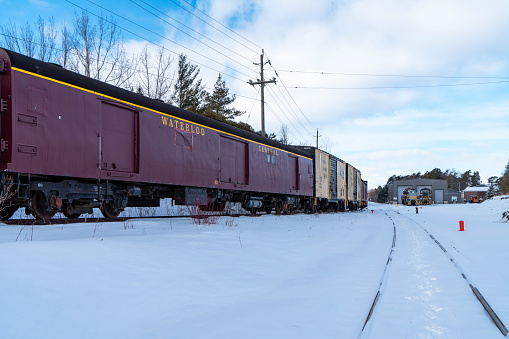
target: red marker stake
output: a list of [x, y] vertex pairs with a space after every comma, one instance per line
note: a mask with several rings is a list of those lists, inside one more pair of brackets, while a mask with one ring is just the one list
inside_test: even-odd
[[464, 231], [464, 221], [459, 221], [460, 228], [459, 231]]

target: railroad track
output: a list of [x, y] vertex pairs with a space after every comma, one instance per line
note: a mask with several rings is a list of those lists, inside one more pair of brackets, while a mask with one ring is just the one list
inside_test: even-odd
[[42, 225], [57, 225], [64, 224], [87, 223], [99, 223], [122, 222], [130, 220], [145, 219], [165, 219], [184, 218], [205, 219], [211, 217], [220, 217], [224, 216], [237, 217], [244, 216], [255, 217], [263, 215], [259, 214], [254, 215], [249, 213], [245, 213], [233, 214], [229, 213], [229, 214], [196, 215], [172, 216], [153, 216], [131, 217], [124, 217], [110, 218], [96, 217], [72, 219], [64, 218], [58, 218], [46, 220], [32, 219], [11, 219], [3, 221], [2, 222], [7, 225], [33, 225], [37, 226]]
[[[509, 333], [507, 329], [496, 313], [491, 307], [487, 301], [471, 279], [468, 276], [465, 271], [434, 235], [429, 232], [426, 228], [414, 220], [397, 212], [399, 216], [407, 218], [414, 224], [420, 227], [433, 241], [443, 252], [447, 257], [450, 264], [454, 266], [463, 279], [468, 285], [477, 299], [501, 333], [505, 336]], [[380, 299], [381, 293], [384, 286], [392, 260], [396, 244], [396, 225], [393, 219], [386, 213], [386, 214], [393, 224], [394, 232], [392, 245], [386, 265], [381, 277], [378, 289], [370, 309], [363, 327], [358, 338], [362, 337], [364, 331], [373, 314], [375, 308]]]

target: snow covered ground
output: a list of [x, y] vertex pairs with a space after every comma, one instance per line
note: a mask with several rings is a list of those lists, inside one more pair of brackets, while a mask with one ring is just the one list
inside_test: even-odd
[[[509, 199], [498, 198], [481, 204], [424, 206], [417, 215], [412, 207], [372, 204], [363, 212], [311, 215], [240, 217], [221, 217], [212, 225], [197, 225], [188, 219], [146, 219], [115, 223], [38, 226], [0, 226], [0, 338], [437, 338], [499, 338], [503, 337], [448, 257], [427, 234], [433, 234], [481, 292], [505, 325], [509, 325], [509, 223], [500, 221], [502, 213], [509, 210]], [[361, 332], [378, 289], [391, 249], [395, 222], [396, 244], [381, 289], [380, 299], [365, 330]], [[465, 232], [459, 232], [459, 220], [465, 221]]]

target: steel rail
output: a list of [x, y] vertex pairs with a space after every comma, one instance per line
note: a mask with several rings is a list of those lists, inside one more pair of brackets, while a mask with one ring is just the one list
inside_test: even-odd
[[249, 216], [261, 216], [261, 214], [253, 215], [249, 213], [229, 214], [221, 213], [223, 214], [197, 215], [188, 215], [166, 216], [147, 216], [125, 217], [110, 218], [98, 217], [91, 217], [74, 219], [60, 218], [46, 220], [32, 219], [11, 219], [2, 221], [3, 224], [8, 225], [54, 225], [65, 224], [88, 223], [99, 223], [120, 222], [124, 222], [128, 220], [147, 219], [162, 219], [185, 218], [205, 219], [211, 217], [221, 217], [228, 216], [232, 217]]
[[367, 316], [365, 322], [359, 335], [359, 339], [361, 337], [365, 328], [371, 317], [378, 302], [380, 298], [383, 285], [386, 280], [388, 272], [389, 267], [392, 262], [392, 258], [396, 244], [396, 226], [394, 222], [390, 216], [386, 213], [386, 215], [391, 221], [393, 225], [393, 239], [391, 249], [383, 272], [380, 281], [376, 294], [371, 307]]
[[473, 282], [467, 275], [463, 269], [459, 264], [439, 241], [422, 225], [411, 218], [403, 215], [398, 212], [398, 214], [409, 219], [414, 223], [418, 225], [422, 230], [428, 234], [428, 235], [444, 253], [448, 257], [450, 262], [458, 271], [469, 286], [474, 294], [488, 314], [494, 323], [503, 335], [507, 337], [509, 331], [492, 308], [491, 307], [481, 293], [477, 288]]

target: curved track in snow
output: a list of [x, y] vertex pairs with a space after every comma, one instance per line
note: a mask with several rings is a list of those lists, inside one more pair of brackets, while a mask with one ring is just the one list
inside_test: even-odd
[[[434, 235], [429, 232], [425, 227], [411, 218], [396, 212], [392, 217], [386, 214], [392, 222], [394, 227], [393, 242], [386, 265], [381, 278], [378, 290], [359, 336], [376, 338], [389, 336], [425, 338], [432, 337], [476, 337], [476, 324], [492, 322], [504, 336], [508, 335], [508, 330], [482, 295], [472, 280], [459, 264]], [[397, 328], [389, 329], [382, 323], [393, 322], [400, 324]], [[389, 270], [395, 270], [399, 279], [392, 279]], [[396, 229], [398, 233], [398, 247], [396, 251]], [[496, 336], [496, 330], [493, 325], [493, 336]], [[448, 298], [441, 298], [443, 293]], [[481, 304], [486, 312], [482, 312]], [[403, 291], [404, 301], [401, 296]]]

